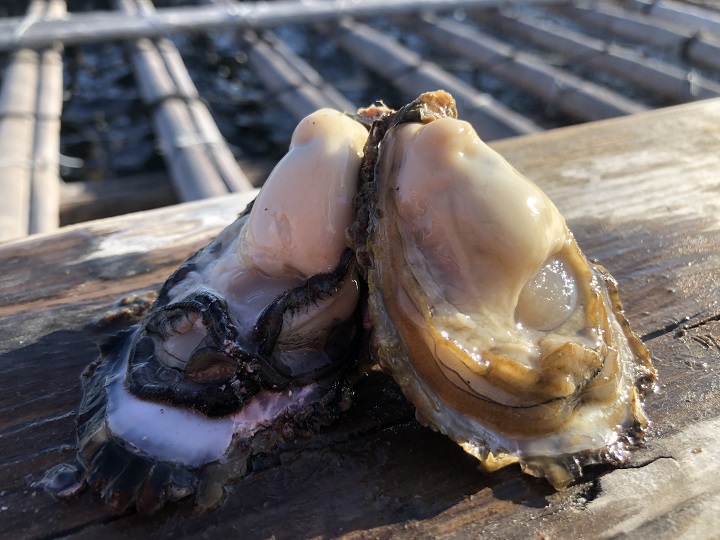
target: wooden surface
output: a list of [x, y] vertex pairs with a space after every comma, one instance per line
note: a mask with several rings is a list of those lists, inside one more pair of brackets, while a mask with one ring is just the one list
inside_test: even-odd
[[210, 239], [241, 210], [250, 195], [241, 194], [86, 224], [0, 246], [0, 538], [98, 538], [162, 537], [303, 538], [318, 537], [375, 538], [713, 538], [720, 529], [720, 161], [720, 99], [504, 141], [495, 145], [513, 164], [543, 187], [559, 206], [586, 255], [600, 260], [617, 277], [628, 318], [651, 350], [659, 375], [659, 389], [646, 403], [653, 424], [647, 445], [622, 469], [597, 468], [581, 483], [560, 492], [512, 467], [489, 476], [476, 471], [474, 460], [444, 437], [419, 426], [393, 384], [380, 374], [360, 381], [351, 412], [320, 435], [258, 463], [254, 473], [231, 488], [225, 504], [214, 513], [198, 517], [186, 503], [172, 506], [150, 518], [130, 514], [112, 517], [90, 494], [71, 504], [60, 504], [32, 485], [52, 464], [73, 459], [74, 410], [80, 399], [79, 373], [97, 354], [91, 339], [107, 331], [92, 325], [114, 302], [131, 293], [155, 290], [182, 260]]

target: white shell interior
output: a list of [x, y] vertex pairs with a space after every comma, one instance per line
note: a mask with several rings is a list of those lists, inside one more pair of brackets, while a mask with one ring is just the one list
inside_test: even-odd
[[127, 355], [114, 372], [105, 382], [108, 395], [107, 414], [108, 427], [115, 434], [154, 458], [179, 463], [191, 467], [196, 467], [222, 458], [230, 448], [233, 437], [247, 438], [262, 428], [272, 423], [277, 417], [295, 407], [300, 406], [320, 389], [312, 384], [294, 392], [290, 390], [282, 393], [264, 392], [257, 395], [239, 412], [226, 418], [210, 419], [196, 412], [163, 404], [141, 400], [128, 392], [123, 383], [127, 364]]

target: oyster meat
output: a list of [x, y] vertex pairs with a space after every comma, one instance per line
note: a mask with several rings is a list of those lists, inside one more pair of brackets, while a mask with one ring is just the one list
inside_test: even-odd
[[[582, 475], [585, 465], [624, 462], [630, 448], [641, 443], [648, 423], [641, 400], [656, 378], [647, 350], [631, 330], [620, 305], [615, 280], [600, 266], [587, 262], [556, 207], [545, 194], [481, 141], [468, 123], [458, 120], [454, 99], [443, 91], [428, 93], [395, 112], [380, 105], [359, 111], [354, 118], [325, 108], [305, 118], [294, 132], [290, 148], [251, 205], [211, 243], [191, 257], [166, 281], [149, 311], [137, 325], [102, 344], [101, 355], [83, 374], [84, 393], [78, 416], [77, 463], [51, 469], [41, 484], [60, 498], [71, 498], [89, 486], [115, 511], [154, 512], [167, 502], [193, 496], [199, 509], [211, 509], [223, 501], [225, 485], [245, 475], [253, 458], [333, 420], [347, 405], [347, 375], [367, 348], [415, 406], [419, 421], [453, 438], [489, 472], [516, 462], [526, 472], [562, 488]], [[372, 338], [368, 338], [366, 308], [372, 323]]]
[[164, 284], [154, 304], [139, 324], [102, 345], [100, 358], [83, 373], [84, 395], [77, 418], [78, 432], [77, 464], [53, 468], [42, 483], [58, 497], [73, 497], [89, 485], [117, 512], [135, 506], [139, 512], [152, 513], [169, 501], [194, 495], [200, 509], [212, 508], [222, 501], [225, 484], [244, 475], [251, 457], [272, 451], [278, 443], [306, 434], [333, 419], [346, 403], [345, 375], [364, 343], [362, 317], [364, 285], [359, 278], [353, 252], [346, 247], [345, 230], [353, 219], [352, 206], [367, 128], [350, 117], [325, 108], [307, 117], [296, 127], [288, 154], [277, 166], [254, 202], [209, 245], [192, 256]]
[[416, 407], [418, 420], [454, 439], [489, 471], [517, 462], [523, 470], [561, 488], [580, 476], [585, 465], [623, 462], [629, 448], [641, 442], [647, 423], [641, 399], [656, 377], [646, 349], [630, 329], [620, 305], [615, 281], [602, 267], [588, 263], [556, 207], [543, 192], [480, 140], [469, 124], [457, 119], [453, 99], [443, 91], [428, 94], [374, 124], [365, 151], [360, 191], [356, 197], [357, 219], [348, 234], [368, 283], [370, 313], [374, 326], [371, 350]]

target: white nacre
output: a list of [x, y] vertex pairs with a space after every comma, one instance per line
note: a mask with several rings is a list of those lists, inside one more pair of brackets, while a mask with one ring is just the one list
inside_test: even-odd
[[309, 385], [295, 392], [263, 392], [253, 397], [237, 414], [224, 418], [210, 418], [191, 410], [139, 399], [124, 388], [124, 375], [127, 368], [127, 358], [119, 364], [114, 374], [108, 377], [106, 384], [108, 398], [107, 411], [107, 421], [110, 431], [126, 442], [140, 449], [146, 454], [156, 459], [179, 463], [191, 467], [198, 467], [210, 462], [221, 459], [231, 450], [233, 437], [248, 438], [261, 429], [268, 426], [282, 414], [292, 408], [301, 406], [316, 390], [315, 385]]

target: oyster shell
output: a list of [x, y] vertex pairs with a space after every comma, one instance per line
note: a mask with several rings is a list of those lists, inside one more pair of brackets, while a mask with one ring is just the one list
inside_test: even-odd
[[139, 512], [152, 513], [169, 501], [194, 495], [200, 509], [212, 508], [222, 501], [225, 484], [244, 475], [251, 457], [271, 451], [280, 442], [312, 432], [316, 427], [330, 421], [346, 404], [344, 375], [363, 346], [362, 308], [365, 285], [359, 280], [353, 254], [345, 245], [345, 230], [352, 220], [352, 205], [367, 128], [337, 111], [322, 109], [303, 120], [294, 132], [289, 153], [277, 166], [252, 205], [212, 242], [185, 262], [164, 284], [154, 305], [138, 325], [103, 344], [101, 357], [83, 373], [84, 394], [78, 415], [78, 463], [74, 466], [61, 466], [49, 472], [43, 484], [58, 497], [73, 497], [89, 484], [116, 512], [135, 506]]
[[523, 470], [561, 488], [580, 476], [586, 464], [623, 462], [627, 449], [641, 442], [647, 424], [641, 398], [656, 376], [646, 349], [630, 329], [619, 302], [615, 280], [601, 267], [587, 262], [556, 207], [535, 184], [526, 179], [480, 140], [470, 125], [457, 119], [453, 99], [443, 91], [428, 94], [373, 125], [362, 168], [363, 184], [356, 198], [358, 218], [348, 233], [368, 282], [370, 315], [374, 324], [372, 350], [383, 368], [393, 376], [416, 407], [418, 420], [451, 437], [490, 471], [518, 462]]

